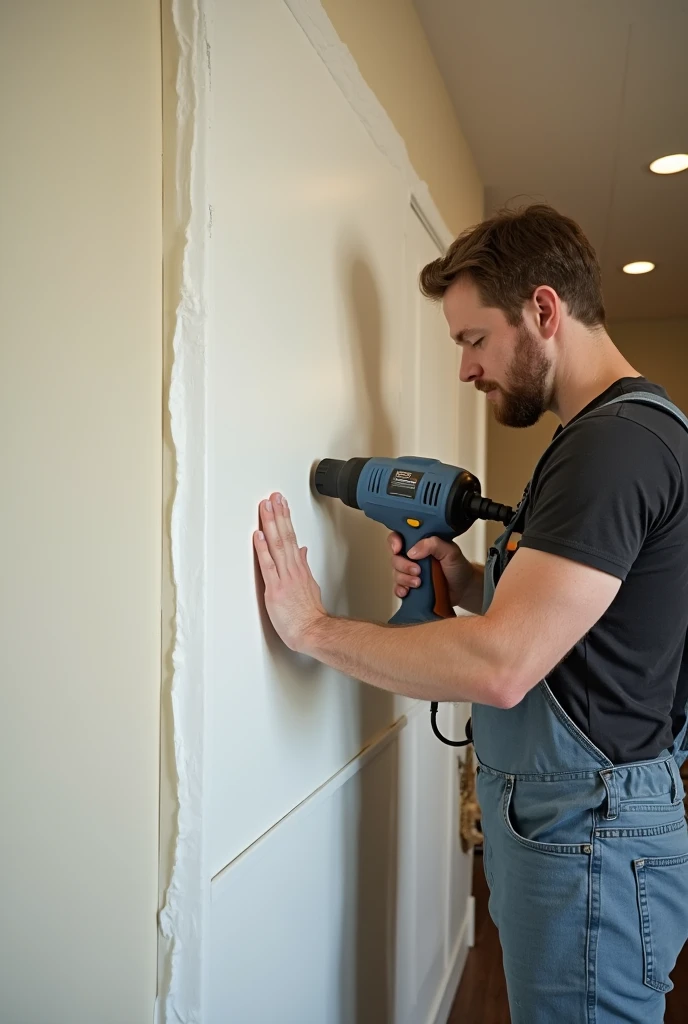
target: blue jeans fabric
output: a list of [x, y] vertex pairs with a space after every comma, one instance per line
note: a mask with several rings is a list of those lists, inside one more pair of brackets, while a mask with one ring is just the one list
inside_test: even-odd
[[[655, 760], [616, 766], [572, 723], [543, 680], [517, 706], [509, 710], [473, 705], [473, 737], [478, 764], [478, 790], [484, 837], [484, 867], [490, 891], [489, 911], [500, 932], [512, 1024], [660, 1024], [664, 1017], [665, 995], [672, 987], [669, 975], [688, 936], [688, 841], [679, 764], [685, 755], [686, 731]], [[486, 568], [486, 608], [506, 560], [506, 545], [516, 520], [492, 549]]]

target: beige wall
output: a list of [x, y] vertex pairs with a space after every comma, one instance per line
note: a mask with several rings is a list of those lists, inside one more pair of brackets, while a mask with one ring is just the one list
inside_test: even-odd
[[0, 45], [3, 182], [0, 197], [2, 230], [0, 380], [0, 449], [2, 568], [0, 576], [0, 778], [0, 875], [2, 879], [0, 1021], [18, 1024], [150, 1024], [155, 997], [158, 740], [160, 657], [161, 208], [160, 35], [158, 0], [23, 2], [0, 5]]
[[[548, 413], [533, 427], [522, 429], [509, 428], [497, 423], [491, 410], [489, 410], [487, 436], [487, 474], [483, 490], [494, 500], [513, 506], [520, 500], [524, 488], [541, 454], [549, 442], [559, 422], [553, 414]], [[488, 522], [486, 532], [488, 545], [496, 538], [502, 529], [499, 524]]]
[[[614, 342], [638, 371], [655, 382], [664, 386], [673, 400], [684, 410], [688, 410], [688, 319], [659, 320], [618, 322], [610, 325], [609, 332]], [[539, 457], [551, 438], [559, 421], [549, 412], [537, 425], [524, 430], [502, 427], [490, 416], [488, 431], [488, 455], [487, 490], [494, 499], [510, 504], [518, 501]], [[488, 523], [488, 539], [492, 541], [499, 531], [499, 526]]]
[[450, 230], [456, 234], [482, 218], [483, 188], [470, 151], [458, 124], [452, 104], [411, 0], [323, 0], [323, 6], [341, 39], [350, 50], [362, 73], [405, 141], [411, 162], [420, 178], [427, 182], [432, 195]]
[[637, 370], [651, 380], [665, 387], [670, 396], [684, 411], [688, 409], [688, 318], [675, 319], [627, 321], [612, 323], [608, 331], [614, 342]]

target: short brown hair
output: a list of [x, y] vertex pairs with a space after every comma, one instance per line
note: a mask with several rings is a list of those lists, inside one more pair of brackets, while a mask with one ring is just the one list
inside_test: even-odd
[[535, 204], [517, 210], [503, 209], [490, 218], [462, 233], [451, 245], [445, 255], [426, 265], [420, 273], [420, 289], [426, 297], [440, 299], [454, 280], [463, 274], [473, 280], [485, 305], [502, 309], [511, 325], [516, 326], [521, 322], [523, 306], [539, 285], [551, 286], [567, 305], [570, 315], [589, 327], [604, 326], [605, 320], [600, 268], [594, 251], [578, 224], [545, 204]]

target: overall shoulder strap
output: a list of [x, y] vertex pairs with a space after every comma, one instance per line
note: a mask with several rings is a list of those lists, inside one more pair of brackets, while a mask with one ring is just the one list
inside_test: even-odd
[[640, 402], [646, 404], [653, 405], [662, 409], [671, 415], [688, 430], [688, 417], [673, 403], [669, 400], [650, 392], [629, 392], [611, 399], [599, 406], [589, 412], [594, 412], [607, 406], [627, 402]]

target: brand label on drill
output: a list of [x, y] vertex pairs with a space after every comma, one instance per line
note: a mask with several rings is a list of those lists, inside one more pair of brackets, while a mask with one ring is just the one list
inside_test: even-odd
[[425, 474], [411, 471], [396, 470], [392, 474], [387, 489], [387, 494], [403, 497], [415, 500], [418, 483]]

